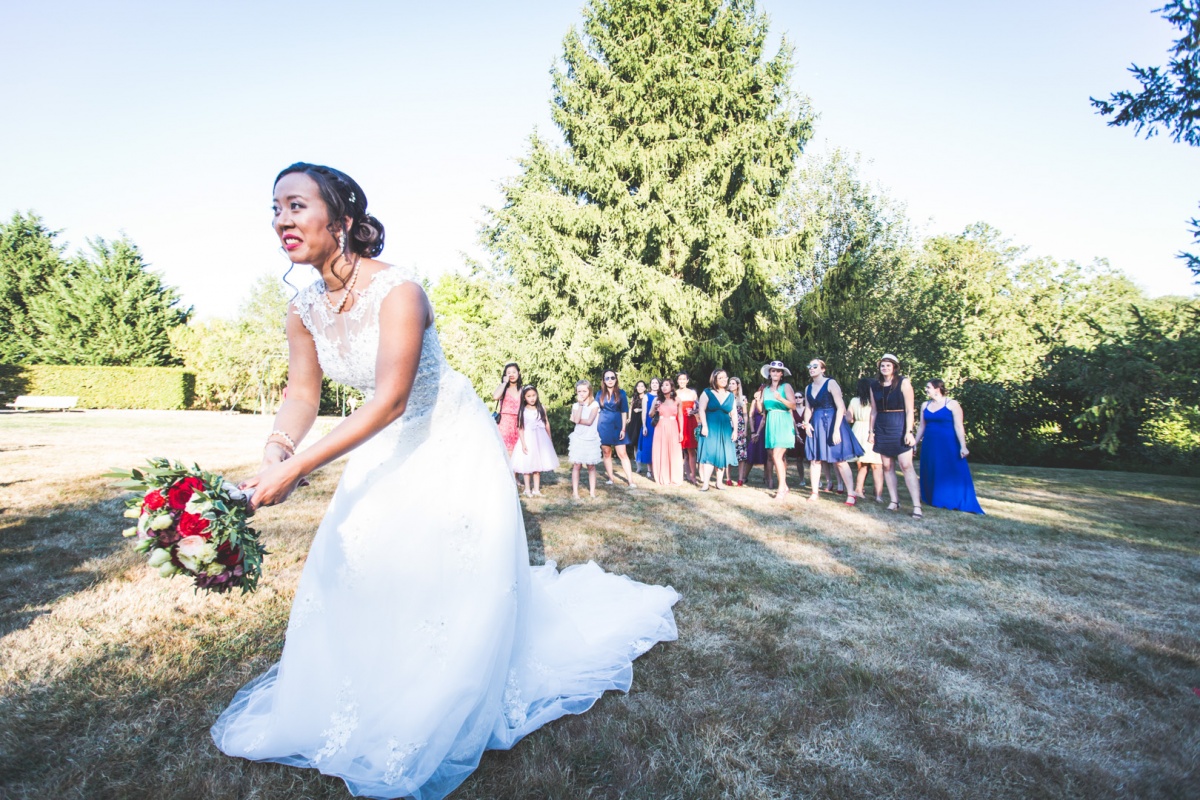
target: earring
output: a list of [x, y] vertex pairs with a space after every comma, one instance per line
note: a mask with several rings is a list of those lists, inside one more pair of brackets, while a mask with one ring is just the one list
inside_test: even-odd
[[338, 241], [340, 250], [345, 251], [345, 232], [343, 231], [339, 233]]

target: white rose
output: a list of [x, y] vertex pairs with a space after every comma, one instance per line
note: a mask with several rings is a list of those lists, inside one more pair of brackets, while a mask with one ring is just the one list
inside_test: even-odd
[[122, 537], [130, 538], [138, 534], [138, 530], [137, 526], [133, 526], [122, 530]]
[[123, 517], [131, 519], [136, 519], [141, 516], [141, 512], [139, 508], [128, 508], [124, 513]]
[[202, 497], [195, 493], [185, 506], [185, 512], [193, 514], [200, 515], [210, 510], [213, 506], [211, 501]]
[[173, 523], [173, 519], [170, 514], [159, 514], [150, 522], [149, 527], [154, 530], [161, 531], [170, 528]]
[[159, 575], [164, 578], [169, 578], [178, 573], [179, 571], [177, 567], [169, 562], [162, 565], [159, 569]]
[[176, 551], [178, 560], [189, 572], [198, 573], [204, 571], [206, 566], [216, 559], [216, 547], [200, 536], [194, 535], [181, 538]]
[[169, 562], [171, 558], [170, 552], [162, 548], [156, 548], [151, 553], [148, 562], [149, 566], [156, 568], [160, 567], [164, 564]]

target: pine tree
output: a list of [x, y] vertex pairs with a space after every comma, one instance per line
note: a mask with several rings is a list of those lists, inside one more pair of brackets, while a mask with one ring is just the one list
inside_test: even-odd
[[563, 65], [553, 71], [553, 116], [566, 144], [556, 149], [535, 135], [519, 176], [505, 186], [506, 201], [485, 231], [485, 241], [511, 280], [511, 296], [532, 337], [542, 343], [530, 372], [554, 383], [552, 393], [562, 396], [576, 377], [593, 376], [603, 368], [706, 369], [714, 365], [733, 367], [770, 356], [786, 341], [778, 282], [795, 237], [780, 237], [776, 206], [803, 145], [811, 135], [812, 116], [806, 100], [791, 90], [792, 50], [786, 42], [771, 59], [763, 56], [768, 20], [743, 0], [592, 0], [585, 9], [582, 34], [573, 29], [564, 40]]
[[111, 243], [101, 239], [90, 242], [91, 256], [79, 256], [71, 262], [69, 279], [54, 283], [48, 291], [32, 299], [31, 310], [38, 333], [32, 360], [40, 363], [97, 365], [164, 366], [176, 363], [169, 337], [169, 330], [187, 321], [192, 310], [178, 308], [179, 298], [174, 288], [164, 285], [159, 275], [148, 270], [140, 252], [133, 242], [123, 238]]
[[62, 258], [63, 246], [56, 242], [57, 232], [47, 228], [40, 217], [32, 213], [25, 215], [17, 212], [7, 224], [0, 224], [0, 363], [16, 364], [28, 361], [36, 350], [37, 328], [29, 310], [33, 299], [66, 278], [66, 267]]

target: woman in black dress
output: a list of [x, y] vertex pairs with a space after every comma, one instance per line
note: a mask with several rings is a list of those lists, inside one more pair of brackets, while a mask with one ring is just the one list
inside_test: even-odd
[[898, 462], [913, 504], [912, 517], [919, 519], [923, 517], [918, 477], [913, 465], [913, 451], [915, 436], [913, 432], [914, 410], [914, 394], [910, 380], [901, 373], [898, 358], [890, 353], [884, 355], [878, 363], [878, 377], [871, 386], [871, 432], [868, 438], [875, 452], [881, 456], [885, 482], [890, 498], [888, 510], [900, 509], [896, 468]]
[[627, 449], [632, 455], [634, 471], [639, 472], [642, 466], [638, 460], [639, 444], [643, 423], [643, 408], [647, 392], [647, 387], [645, 381], [639, 380], [635, 386], [635, 395], [630, 400], [630, 407], [629, 420], [626, 426]]

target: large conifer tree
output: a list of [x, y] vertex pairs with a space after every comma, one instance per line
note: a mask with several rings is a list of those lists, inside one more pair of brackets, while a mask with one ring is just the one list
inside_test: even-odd
[[559, 397], [573, 378], [593, 375], [603, 367], [667, 370], [739, 365], [769, 356], [784, 342], [780, 275], [793, 241], [780, 236], [776, 208], [799, 153], [812, 132], [808, 101], [791, 89], [792, 53], [786, 41], [774, 57], [764, 56], [768, 19], [742, 0], [592, 0], [585, 9], [582, 32], [572, 29], [565, 39], [561, 66], [553, 70], [553, 115], [567, 146], [557, 149], [535, 135], [519, 176], [505, 186], [506, 200], [484, 235], [499, 264], [511, 277], [512, 300], [540, 343], [531, 366]]
[[191, 310], [178, 308], [179, 298], [175, 288], [163, 284], [159, 275], [148, 270], [139, 250], [133, 242], [124, 238], [110, 243], [100, 238], [91, 242], [91, 258], [78, 257], [71, 264], [71, 275], [68, 280], [56, 282], [45, 292], [33, 298], [31, 312], [38, 330], [36, 349], [31, 360], [41, 363], [64, 364], [143, 366], [164, 366], [177, 363], [168, 334], [170, 329], [187, 321]]
[[32, 213], [26, 215], [18, 212], [6, 223], [0, 223], [0, 363], [23, 363], [33, 358], [37, 347], [38, 330], [30, 310], [35, 298], [66, 278], [66, 266], [62, 258], [63, 246], [55, 241], [58, 233], [47, 228], [40, 217]]

